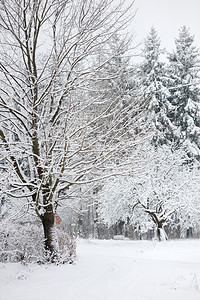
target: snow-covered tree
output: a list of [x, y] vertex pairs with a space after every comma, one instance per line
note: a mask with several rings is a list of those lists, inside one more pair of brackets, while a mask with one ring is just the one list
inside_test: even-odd
[[191, 224], [197, 224], [200, 216], [198, 211], [200, 207], [197, 201], [199, 190], [195, 188], [199, 179], [198, 171], [188, 165], [184, 164], [186, 157], [184, 150], [172, 153], [169, 147], [165, 146], [155, 149], [147, 146], [142, 155], [146, 162], [145, 170], [140, 175], [123, 178], [119, 180], [115, 179], [109, 180], [100, 193], [99, 198], [100, 203], [99, 212], [103, 220], [110, 225], [115, 224], [118, 220], [122, 220], [127, 223], [134, 224], [136, 223], [145, 228], [152, 228], [154, 225], [156, 229], [156, 234], [159, 240], [165, 239], [166, 235], [163, 226], [171, 224], [174, 226], [181, 225], [181, 227], [188, 226], [185, 221], [190, 219]]
[[162, 132], [166, 126], [169, 126], [169, 122], [166, 113], [168, 103], [167, 100], [167, 90], [165, 86], [166, 82], [166, 74], [165, 63], [161, 62], [160, 57], [163, 53], [161, 46], [160, 38], [158, 36], [157, 32], [153, 26], [148, 35], [144, 41], [143, 58], [143, 62], [139, 65], [137, 82], [138, 87], [141, 98], [146, 100], [146, 103], [149, 107], [148, 114], [146, 118], [151, 120], [152, 124], [152, 127], [155, 132], [153, 136], [153, 140], [154, 144], [165, 143], [165, 139], [163, 136]]
[[[95, 74], [95, 79], [92, 85], [92, 90], [95, 91], [95, 96], [99, 93], [105, 102], [104, 104], [100, 103], [95, 106], [95, 111], [99, 112], [100, 111], [105, 108], [105, 104], [109, 105], [109, 104], [115, 96], [117, 98], [119, 107], [124, 114], [123, 122], [118, 126], [127, 130], [127, 125], [130, 121], [131, 116], [135, 113], [136, 109], [135, 109], [138, 104], [136, 97], [136, 92], [135, 86], [133, 81], [133, 77], [134, 69], [129, 65], [130, 57], [127, 52], [129, 43], [129, 41], [124, 41], [123, 37], [116, 33], [111, 39], [108, 44], [105, 53], [99, 52], [96, 59], [100, 65], [104, 64], [100, 70]], [[131, 127], [129, 129], [131, 132]]]
[[[108, 49], [109, 49], [108, 53], [113, 54], [113, 56], [104, 66], [97, 75], [104, 78], [105, 83], [105, 87], [103, 85], [102, 87], [106, 88], [108, 93], [109, 90], [114, 91], [116, 90], [117, 95], [121, 94], [122, 98], [126, 94], [130, 93], [131, 94], [134, 90], [134, 86], [132, 80], [132, 76], [133, 71], [129, 65], [130, 58], [127, 53], [128, 47], [128, 41], [126, 41], [126, 45], [124, 40], [121, 36], [116, 34], [112, 38], [108, 45]], [[108, 56], [105, 52], [104, 56], [100, 52], [99, 57], [100, 62], [105, 61]], [[118, 76], [115, 75], [118, 74]]]
[[184, 26], [179, 30], [179, 35], [175, 40], [175, 45], [176, 47], [173, 53], [169, 55], [169, 61], [170, 63], [168, 73], [168, 83], [169, 95], [168, 99], [171, 105], [168, 110], [168, 117], [173, 125], [173, 129], [167, 138], [174, 143], [174, 147], [179, 147], [183, 144], [187, 150], [188, 154], [191, 156], [199, 158], [200, 152], [199, 153], [200, 145], [200, 90], [199, 86], [200, 80], [199, 74], [200, 68], [200, 62], [199, 51], [194, 44], [194, 36], [190, 35], [189, 29]]
[[[57, 248], [55, 241], [55, 215], [58, 207], [66, 200], [72, 203], [81, 186], [118, 173], [112, 159], [127, 149], [130, 142], [121, 127], [125, 111], [119, 104], [123, 99], [120, 93], [117, 97], [116, 93], [108, 99], [103, 92], [90, 91], [91, 83], [95, 81], [96, 74], [114, 55], [113, 51], [109, 56], [107, 45], [114, 35], [124, 29], [131, 17], [130, 8], [122, 1], [118, 2], [107, 0], [100, 1], [80, 0], [31, 0], [17, 1], [5, 0], [0, 3], [0, 26], [1, 32], [0, 43], [1, 47], [0, 80], [1, 87], [0, 106], [0, 135], [2, 151], [0, 160], [2, 169], [8, 174], [3, 190], [4, 194], [12, 198], [24, 200], [25, 205], [34, 211], [41, 221], [44, 229], [45, 243], [46, 250], [51, 252], [53, 259], [56, 254]], [[106, 55], [106, 62], [97, 63], [96, 57], [99, 52]], [[135, 118], [127, 118], [132, 125], [132, 129], [138, 125]], [[95, 109], [101, 105], [101, 110]], [[138, 143], [133, 138], [131, 142]]]

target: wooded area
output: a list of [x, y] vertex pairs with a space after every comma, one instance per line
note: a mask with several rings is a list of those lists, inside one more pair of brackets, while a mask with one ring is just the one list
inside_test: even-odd
[[[14, 251], [9, 245], [14, 243], [12, 231], [15, 227], [22, 235], [14, 247], [33, 231], [38, 242], [39, 261], [45, 255], [48, 261], [70, 261], [75, 253], [74, 237], [111, 238], [115, 235], [121, 235], [133, 239], [159, 239], [189, 237], [199, 237], [200, 231], [199, 172], [200, 150], [200, 69], [199, 50], [195, 47], [194, 38], [185, 26], [180, 28], [173, 53], [168, 53], [161, 48], [161, 43], [155, 28], [151, 28], [143, 46], [143, 61], [137, 64], [133, 63], [131, 49], [133, 41], [127, 31], [128, 24], [134, 17], [134, 2], [127, 5], [127, 1], [105, 0], [101, 1], [79, 0], [3, 0], [0, 4], [0, 140], [0, 229], [2, 252], [0, 260], [12, 259], [5, 251]], [[34, 246], [34, 239], [28, 242]], [[64, 253], [66, 246], [68, 255]], [[60, 221], [56, 224], [58, 216]]]

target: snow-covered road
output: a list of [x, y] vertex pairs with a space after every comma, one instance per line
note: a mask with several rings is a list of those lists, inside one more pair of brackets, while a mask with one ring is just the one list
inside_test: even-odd
[[20, 264], [0, 264], [0, 300], [53, 300], [57, 299], [66, 300], [154, 300], [158, 299], [167, 300], [200, 300], [200, 240], [189, 240], [169, 241], [161, 243], [146, 241], [113, 241], [81, 240], [78, 242], [77, 255], [77, 260], [74, 265], [52, 266], [42, 266], [34, 265], [24, 266]]

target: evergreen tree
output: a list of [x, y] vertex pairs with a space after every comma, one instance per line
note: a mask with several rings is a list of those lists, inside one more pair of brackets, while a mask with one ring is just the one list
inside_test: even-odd
[[168, 116], [173, 125], [174, 129], [168, 137], [174, 144], [175, 148], [179, 148], [183, 144], [187, 150], [188, 155], [200, 158], [200, 100], [199, 77], [200, 63], [198, 50], [194, 45], [194, 36], [190, 35], [189, 29], [184, 26], [180, 29], [178, 38], [175, 39], [175, 45], [176, 47], [173, 53], [169, 55], [169, 67], [168, 74], [169, 80], [168, 84], [169, 92], [170, 93], [168, 99], [171, 105], [168, 110]]
[[127, 46], [124, 42], [119, 35], [115, 34], [109, 42], [107, 46], [108, 52], [112, 54], [112, 58], [108, 61], [108, 54], [100, 52], [97, 56], [98, 63], [101, 65], [104, 63], [101, 69], [95, 74], [96, 76], [97, 82], [95, 82], [95, 89], [98, 89], [100, 93], [104, 93], [106, 98], [110, 99], [109, 104], [113, 98], [119, 98], [119, 100], [123, 98], [122, 105], [123, 107], [129, 105], [133, 96], [134, 92], [133, 70], [130, 65], [130, 58], [127, 52]]
[[163, 144], [164, 140], [162, 132], [163, 132], [164, 128], [168, 122], [166, 115], [167, 99], [167, 91], [165, 87], [166, 76], [165, 75], [165, 63], [160, 61], [160, 56], [163, 52], [160, 47], [161, 45], [160, 40], [156, 31], [153, 26], [144, 42], [143, 56], [144, 60], [139, 68], [138, 75], [138, 83], [139, 93], [146, 102], [149, 112], [146, 118], [151, 120], [152, 127], [155, 132], [153, 139], [153, 143], [156, 145], [159, 143]]

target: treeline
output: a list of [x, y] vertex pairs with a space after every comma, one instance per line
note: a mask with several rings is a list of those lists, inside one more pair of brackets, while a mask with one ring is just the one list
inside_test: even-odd
[[[88, 238], [111, 238], [115, 235], [123, 235], [130, 238], [137, 239], [152, 238], [156, 236], [159, 240], [166, 238], [199, 237], [200, 207], [198, 198], [199, 192], [200, 128], [200, 66], [199, 51], [194, 44], [194, 38], [190, 33], [189, 29], [184, 26], [179, 30], [179, 35], [175, 40], [175, 48], [173, 52], [169, 53], [161, 48], [161, 42], [155, 29], [151, 28], [148, 36], [144, 41], [142, 55], [143, 59], [141, 63], [131, 65], [131, 58], [126, 53], [126, 46], [117, 34], [113, 34], [109, 41], [104, 52], [95, 53], [95, 59], [98, 63], [94, 73], [91, 66], [91, 78], [77, 84], [78, 88], [72, 87], [69, 97], [65, 89], [61, 98], [63, 102], [62, 111], [58, 116], [62, 116], [58, 122], [53, 122], [49, 128], [49, 142], [48, 146], [52, 153], [46, 158], [44, 170], [40, 175], [44, 182], [49, 177], [48, 188], [44, 185], [41, 189], [41, 194], [44, 198], [50, 193], [54, 180], [62, 169], [59, 155], [54, 156], [56, 152], [52, 147], [57, 143], [59, 148], [67, 135], [71, 132], [70, 143], [63, 146], [63, 150], [59, 152], [63, 155], [63, 162], [67, 156], [65, 177], [66, 184], [60, 175], [59, 196], [61, 200], [57, 201], [54, 195], [53, 210], [61, 219], [60, 227], [64, 227], [68, 234]], [[0, 210], [1, 218], [6, 218], [13, 209], [13, 201], [2, 192]], [[63, 75], [61, 71], [56, 79], [55, 86], [52, 87], [52, 97], [56, 98], [62, 88]], [[32, 170], [27, 169], [29, 157], [23, 158], [23, 152], [19, 162], [20, 167], [27, 177], [31, 177]], [[65, 118], [66, 126], [64, 134], [62, 128], [63, 116], [67, 115], [67, 109], [71, 109], [71, 116]], [[54, 168], [54, 164], [61, 169], [53, 171], [52, 179], [49, 176], [49, 164]], [[39, 120], [44, 119], [48, 124], [48, 119], [45, 106], [41, 111], [45, 114]], [[41, 140], [41, 153], [45, 148], [45, 133]], [[63, 135], [63, 140], [58, 142], [57, 127]], [[43, 205], [37, 205], [36, 209], [42, 217]], [[27, 193], [34, 197], [33, 188], [36, 182]], [[123, 150], [119, 153], [115, 150], [120, 146]], [[33, 208], [34, 199], [28, 205]], [[20, 213], [24, 214], [25, 209], [19, 209]], [[111, 164], [105, 165], [109, 157]], [[72, 145], [69, 152], [63, 152]], [[78, 66], [74, 73], [82, 69]], [[36, 160], [37, 166], [40, 171], [40, 165]], [[55, 108], [55, 120], [58, 113]], [[48, 129], [42, 123], [41, 128]], [[107, 60], [107, 50], [110, 54]], [[15, 143], [19, 137], [15, 136]], [[72, 122], [73, 127], [67, 124]], [[111, 175], [108, 170], [112, 168]], [[114, 152], [113, 157], [109, 154]]]
[[[110, 79], [109, 84], [116, 87], [121, 93], [126, 94], [126, 98], [129, 105], [135, 98], [144, 105], [146, 109], [135, 132], [139, 135], [144, 127], [150, 134], [150, 140], [141, 147], [135, 147], [126, 160], [134, 174], [136, 157], [140, 158], [140, 164], [146, 164], [136, 175], [124, 176], [118, 180], [114, 178], [96, 186], [89, 195], [86, 204], [81, 206], [79, 213], [63, 214], [64, 224], [69, 232], [77, 234], [82, 237], [110, 238], [115, 235], [122, 234], [131, 238], [151, 238], [156, 236], [160, 239], [171, 238], [200, 237], [200, 207], [198, 199], [199, 191], [200, 129], [200, 60], [199, 51], [194, 44], [194, 37], [185, 25], [179, 31], [179, 35], [175, 40], [175, 48], [173, 52], [169, 53], [161, 48], [161, 42], [156, 31], [153, 27], [144, 42], [142, 55], [143, 59], [141, 63], [131, 66], [129, 60], [120, 53], [118, 57], [111, 61], [106, 69], [110, 76], [113, 68], [121, 69], [121, 77]], [[116, 37], [113, 44], [116, 48], [120, 42]], [[131, 128], [129, 128], [131, 137]], [[109, 86], [105, 87], [109, 90]]]

